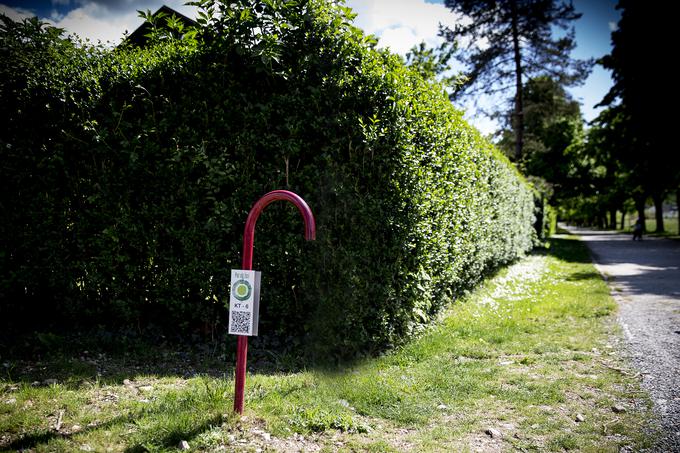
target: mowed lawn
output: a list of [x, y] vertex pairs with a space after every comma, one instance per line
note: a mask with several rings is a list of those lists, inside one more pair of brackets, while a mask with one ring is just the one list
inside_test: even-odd
[[[562, 451], [566, 450], [618, 452], [623, 447], [637, 451], [654, 443], [654, 422], [648, 397], [639, 388], [639, 378], [622, 357], [620, 333], [612, 315], [616, 308], [604, 282], [596, 272], [583, 245], [572, 237], [557, 235], [547, 252], [536, 253], [497, 273], [442, 314], [440, 320], [407, 345], [378, 357], [330, 368], [303, 367], [297, 371], [251, 369], [247, 379], [245, 417], [232, 415], [233, 381], [217, 373], [189, 376], [173, 371], [172, 361], [179, 359], [170, 351], [158, 351], [153, 360], [164, 363], [163, 372], [137, 371], [140, 358], [128, 355], [116, 362], [115, 372], [90, 375], [86, 358], [59, 355], [39, 363], [2, 358], [5, 374], [0, 383], [0, 449], [42, 451], [171, 451], [183, 448], [195, 451]], [[41, 368], [60, 371], [56, 380], [31, 384]]]
[[[664, 225], [665, 235], [672, 236], [676, 236], [680, 234], [678, 229], [679, 227], [677, 218], [674, 219], [664, 218]], [[656, 221], [653, 219], [645, 219], [645, 227], [647, 232], [654, 233], [656, 230]]]

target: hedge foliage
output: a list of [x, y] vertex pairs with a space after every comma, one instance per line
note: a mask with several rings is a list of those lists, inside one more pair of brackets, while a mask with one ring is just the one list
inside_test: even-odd
[[306, 199], [317, 217], [317, 241], [304, 242], [301, 217], [291, 205], [272, 205], [264, 212], [257, 225], [254, 267], [263, 273], [260, 333], [293, 339], [289, 344], [315, 355], [342, 358], [373, 351], [404, 341], [489, 270], [518, 258], [533, 245], [534, 202], [531, 188], [504, 157], [463, 120], [440, 86], [405, 65], [400, 57], [375, 49], [375, 41], [351, 25], [351, 10], [322, 0], [257, 2], [241, 0], [226, 4], [203, 0], [199, 32], [180, 39], [158, 32], [148, 47], [107, 49], [76, 43], [35, 20], [16, 24], [3, 16], [0, 31], [2, 115], [7, 119], [0, 138], [2, 217], [0, 236], [0, 284], [3, 318], [35, 325], [36, 313], [83, 327], [101, 325], [116, 329], [157, 325], [167, 332], [224, 331], [230, 268], [239, 268], [243, 225], [252, 202], [271, 189], [291, 189]]

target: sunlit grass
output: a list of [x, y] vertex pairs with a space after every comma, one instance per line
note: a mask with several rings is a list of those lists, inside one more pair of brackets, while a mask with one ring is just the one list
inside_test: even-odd
[[[678, 236], [678, 218], [674, 219], [664, 218], [664, 231], [665, 235]], [[647, 232], [656, 233], [656, 223], [655, 219], [646, 219], [645, 226]]]

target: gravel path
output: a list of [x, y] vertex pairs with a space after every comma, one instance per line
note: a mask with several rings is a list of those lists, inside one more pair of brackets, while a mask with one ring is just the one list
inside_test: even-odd
[[633, 361], [643, 376], [643, 387], [648, 390], [654, 402], [655, 409], [661, 418], [665, 436], [658, 447], [659, 451], [680, 451], [680, 242], [665, 239], [645, 237], [643, 241], [633, 241], [631, 235], [566, 227], [573, 234], [579, 235], [589, 248], [599, 271], [608, 281], [613, 295], [619, 306], [618, 319], [623, 329]]

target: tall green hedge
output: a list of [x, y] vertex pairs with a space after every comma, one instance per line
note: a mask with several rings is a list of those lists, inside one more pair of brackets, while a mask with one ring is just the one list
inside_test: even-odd
[[400, 57], [376, 49], [374, 40], [351, 25], [351, 11], [323, 0], [257, 2], [242, 0], [226, 4], [203, 1], [199, 33], [177, 40], [159, 33], [148, 47], [109, 50], [75, 44], [34, 21], [18, 25], [3, 17], [1, 55], [5, 65], [0, 86], [3, 114], [10, 118], [0, 138], [3, 219], [0, 234], [0, 293], [5, 319], [36, 322], [36, 313], [85, 327], [99, 325], [120, 329], [156, 325], [168, 332], [224, 331], [230, 268], [239, 268], [243, 225], [252, 202], [271, 189], [291, 189], [307, 200], [317, 219], [317, 241], [305, 243], [298, 211], [288, 205], [271, 205], [257, 224], [254, 267], [263, 272], [260, 333], [284, 337], [309, 354], [343, 358], [374, 351], [404, 340], [489, 270], [518, 258], [532, 246], [534, 204], [530, 187], [507, 160], [461, 118], [441, 87], [404, 65]]

